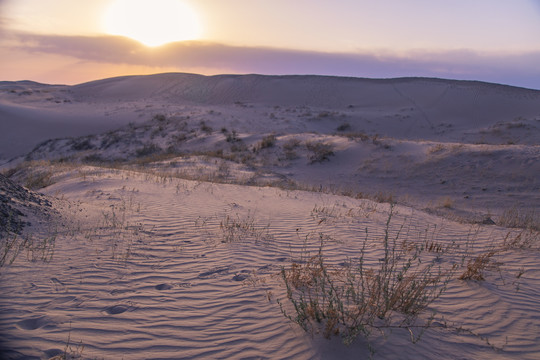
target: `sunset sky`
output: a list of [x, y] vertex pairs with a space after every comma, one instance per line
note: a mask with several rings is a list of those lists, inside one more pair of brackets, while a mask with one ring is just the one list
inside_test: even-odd
[[148, 0], [0, 0], [0, 80], [34, 80], [39, 82], [72, 84], [113, 76], [177, 71], [207, 74], [230, 73], [291, 74], [313, 74], [385, 78], [389, 77], [420, 76], [480, 80], [540, 89], [540, 0], [382, 0], [378, 1], [350, 0]]

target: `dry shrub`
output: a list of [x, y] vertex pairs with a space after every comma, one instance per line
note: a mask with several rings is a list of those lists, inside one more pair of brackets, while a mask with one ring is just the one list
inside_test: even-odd
[[250, 213], [245, 217], [238, 216], [234, 217], [227, 215], [220, 221], [220, 228], [222, 235], [221, 243], [229, 243], [241, 241], [247, 238], [257, 241], [265, 240], [269, 240], [272, 238], [269, 232], [269, 225], [265, 226], [261, 226], [256, 223], [254, 218]]
[[474, 258], [468, 260], [466, 269], [463, 274], [458, 278], [461, 280], [472, 280], [481, 281], [485, 280], [484, 275], [485, 270], [492, 265], [492, 257], [497, 253], [493, 250], [492, 250], [485, 253], [481, 254]]
[[312, 153], [308, 157], [311, 165], [317, 162], [330, 161], [330, 156], [334, 156], [333, 145], [328, 143], [320, 142], [306, 142], [306, 148]]
[[263, 149], [274, 147], [275, 144], [277, 139], [275, 135], [273, 133], [262, 138], [261, 141], [254, 146], [254, 151], [257, 152]]
[[327, 263], [323, 254], [323, 243], [322, 239], [318, 254], [303, 262], [296, 262], [287, 268], [282, 268], [281, 276], [286, 289], [286, 298], [294, 310], [290, 315], [285, 304], [278, 301], [285, 316], [298, 324], [306, 331], [316, 332], [321, 331], [326, 338], [339, 334], [345, 344], [350, 344], [359, 335], [369, 338], [373, 330], [383, 331], [393, 328], [403, 328], [412, 333], [413, 327], [422, 329], [417, 336], [410, 336], [413, 342], [417, 341], [425, 328], [430, 325], [430, 319], [419, 324], [418, 317], [428, 306], [442, 294], [456, 267], [453, 263], [443, 267], [442, 263], [431, 256], [423, 257], [424, 247], [419, 245], [413, 249], [402, 247], [403, 241], [398, 241], [399, 233], [394, 239], [388, 234], [393, 211], [393, 205], [385, 228], [385, 236], [382, 240], [384, 256], [376, 265], [368, 265], [366, 259], [367, 231], [363, 246], [356, 260], [351, 260], [342, 265], [332, 266]]
[[523, 230], [516, 235], [509, 232], [505, 238], [503, 242], [503, 250], [518, 249], [540, 249], [540, 232], [535, 230]]
[[441, 206], [445, 208], [449, 209], [453, 208], [454, 204], [454, 202], [451, 198], [447, 196], [447, 197], [442, 198], [440, 201]]
[[374, 200], [380, 203], [395, 203], [395, 200], [393, 194], [391, 193], [379, 191], [373, 196]]
[[539, 214], [532, 210], [524, 210], [515, 206], [505, 210], [498, 220], [498, 225], [507, 227], [512, 228], [517, 228], [530, 229], [540, 231], [540, 219]]

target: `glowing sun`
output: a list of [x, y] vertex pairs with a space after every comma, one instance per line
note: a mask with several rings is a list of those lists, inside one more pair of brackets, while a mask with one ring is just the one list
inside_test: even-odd
[[167, 43], [179, 41], [192, 40], [199, 38], [201, 31], [201, 27], [196, 13], [186, 4], [178, 0], [116, 0], [111, 3], [104, 15], [104, 29], [108, 34], [128, 37], [149, 46], [159, 46]]

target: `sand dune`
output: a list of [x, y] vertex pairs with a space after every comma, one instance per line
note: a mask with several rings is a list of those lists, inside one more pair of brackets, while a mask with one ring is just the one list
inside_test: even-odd
[[[479, 82], [416, 78], [382, 80], [313, 76], [289, 76], [233, 75], [205, 76], [190, 74], [160, 74], [156, 75], [113, 78], [73, 86], [47, 85], [30, 82], [0, 82], [0, 122], [14, 131], [8, 136], [3, 134], [0, 157], [9, 158], [31, 150], [38, 142], [52, 137], [76, 136], [111, 130], [121, 125], [146, 119], [153, 112], [176, 112], [185, 110], [187, 106], [220, 106], [223, 113], [233, 112], [230, 107], [244, 102], [267, 109], [277, 107], [312, 107], [316, 112], [338, 111], [352, 122], [359, 123], [367, 131], [382, 135], [410, 139], [454, 140], [472, 142], [481, 140], [480, 136], [462, 137], [467, 132], [489, 131], [490, 126], [511, 124], [517, 119], [525, 126], [532, 126], [538, 132], [538, 104], [540, 100], [540, 91]], [[34, 126], [42, 127], [41, 136], [29, 135], [27, 129]]]
[[[540, 92], [487, 83], [415, 78], [378, 80], [311, 76], [293, 76], [161, 74], [108, 79], [72, 86], [17, 82], [0, 82], [0, 125], [0, 155], [3, 159], [0, 193], [3, 229], [0, 233], [0, 355], [9, 359], [95, 358], [116, 359], [357, 359], [537, 359], [540, 355], [540, 234], [539, 206], [540, 200]], [[366, 283], [376, 284], [375, 271], [391, 263], [395, 287], [410, 285], [429, 265], [439, 282], [417, 283], [426, 297], [430, 290], [445, 290], [414, 317], [414, 323], [403, 322], [407, 315], [403, 307], [383, 313], [380, 307], [371, 333], [344, 345], [346, 326], [325, 339], [338, 303], [326, 309], [326, 316], [306, 323], [301, 314], [316, 314], [316, 305], [294, 307], [304, 289], [316, 289], [316, 278], [332, 285], [318, 299], [329, 298], [351, 283], [360, 294], [364, 285], [354, 282], [363, 274]], [[419, 342], [409, 340], [428, 324]], [[307, 273], [294, 278], [293, 269], [305, 269]], [[41, 196], [12, 182], [41, 191]], [[464, 275], [476, 266], [475, 276]], [[324, 260], [325, 272], [316, 267]]]
[[[369, 242], [376, 246], [381, 239], [388, 206], [334, 195], [175, 180], [164, 183], [157, 177], [120, 172], [93, 172], [88, 168], [85, 178], [71, 177], [45, 189], [47, 194], [62, 194], [64, 200], [56, 202], [57, 208], [76, 213], [76, 229], [67, 224], [56, 242], [53, 260], [46, 263], [30, 262], [23, 258], [3, 270], [1, 305], [4, 310], [0, 325], [12, 352], [41, 357], [62, 352], [69, 334], [74, 353], [78, 342], [84, 344], [84, 357], [175, 358], [346, 358], [369, 353], [365, 342], [360, 340], [348, 348], [326, 340], [319, 335], [312, 338], [288, 322], [274, 302], [268, 302], [268, 294], [282, 299], [284, 290], [278, 280], [279, 269], [301, 254], [305, 235], [322, 232], [333, 236], [324, 249], [329, 261], [340, 262], [358, 253], [364, 227], [369, 230]], [[467, 358], [534, 359], [540, 351], [536, 330], [540, 319], [538, 312], [538, 253], [515, 250], [501, 254], [501, 273], [488, 271], [486, 282], [469, 282], [453, 279], [445, 295], [433, 305], [438, 314], [476, 334], [462, 334], [449, 329], [435, 328], [428, 331], [420, 343], [407, 345], [407, 331], [395, 331], [388, 339], [376, 338], [377, 358]], [[506, 236], [506, 228], [479, 227], [472, 238], [470, 225], [456, 223], [400, 207], [392, 226], [397, 230], [404, 222], [409, 229], [402, 237], [417, 241], [415, 234], [430, 231], [438, 242], [445, 243], [474, 241], [474, 252], [481, 252]], [[246, 234], [226, 243], [219, 225], [227, 216], [242, 219], [252, 216], [261, 231]], [[322, 226], [312, 212], [316, 206], [324, 206], [334, 214], [333, 220]], [[122, 222], [119, 226], [105, 225], [114, 212]], [[307, 243], [309, 253], [317, 253], [317, 240]], [[351, 211], [359, 211], [359, 217], [344, 216]], [[487, 338], [493, 346], [505, 350], [494, 350], [481, 337]], [[522, 267], [523, 276], [515, 278]]]

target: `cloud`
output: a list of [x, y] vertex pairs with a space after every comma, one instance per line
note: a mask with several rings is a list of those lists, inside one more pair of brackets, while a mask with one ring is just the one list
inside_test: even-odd
[[496, 82], [540, 89], [540, 52], [524, 54], [484, 54], [466, 50], [437, 52], [433, 51], [412, 51], [402, 54], [390, 53], [330, 53], [258, 47], [239, 47], [196, 41], [173, 43], [157, 48], [149, 48], [131, 39], [113, 36], [84, 37], [80, 36], [53, 36], [17, 33], [13, 35], [18, 39], [19, 45], [14, 45], [17, 51], [61, 55], [79, 59], [84, 62], [134, 65], [161, 68], [190, 69], [197, 68], [211, 74], [214, 70], [236, 73], [287, 74], [313, 74], [380, 78], [414, 76], [477, 80]]

